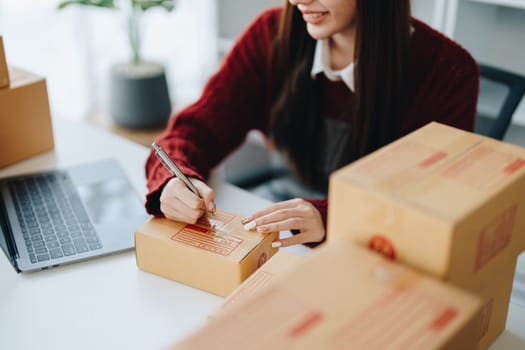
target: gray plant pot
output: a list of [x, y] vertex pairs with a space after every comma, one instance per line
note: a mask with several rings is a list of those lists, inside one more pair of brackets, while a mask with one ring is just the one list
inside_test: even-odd
[[164, 69], [162, 65], [156, 63], [146, 62], [142, 62], [138, 64], [127, 63], [114, 65], [111, 70], [110, 86], [109, 109], [111, 115], [116, 123], [124, 127], [134, 129], [141, 129], [156, 128], [165, 125], [171, 114], [171, 105], [169, 97], [168, 88]]

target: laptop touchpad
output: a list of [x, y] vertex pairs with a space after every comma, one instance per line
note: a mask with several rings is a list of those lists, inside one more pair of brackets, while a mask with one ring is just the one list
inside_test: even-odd
[[77, 185], [77, 189], [89, 215], [94, 224], [103, 224], [115, 222], [121, 222], [126, 218], [144, 215], [144, 207], [138, 197], [125, 178], [108, 178], [101, 181], [87, 184]]
[[121, 224], [129, 222], [129, 218], [136, 217], [144, 218], [146, 214], [144, 205], [132, 186], [126, 175], [115, 160], [106, 160], [87, 165], [83, 165], [67, 170], [70, 176], [93, 223], [97, 225], [104, 224], [119, 223]]

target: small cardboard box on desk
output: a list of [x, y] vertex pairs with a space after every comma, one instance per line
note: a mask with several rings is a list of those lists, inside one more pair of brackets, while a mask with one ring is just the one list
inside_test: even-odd
[[480, 349], [486, 349], [504, 329], [517, 257], [525, 246], [525, 149], [440, 124], [431, 123], [336, 172], [330, 177], [328, 227], [328, 241], [333, 242], [343, 237], [351, 237], [358, 242], [455, 285], [478, 294], [484, 298], [484, 320], [480, 334]]
[[208, 213], [194, 225], [158, 218], [152, 219], [136, 230], [135, 235], [136, 258], [138, 267], [143, 270], [225, 297], [237, 287], [259, 267], [278, 251], [271, 247], [271, 243], [278, 238], [278, 233], [263, 234], [245, 231], [241, 222], [241, 217], [232, 213], [218, 209], [215, 214]]
[[479, 330], [481, 301], [479, 297], [416, 272], [346, 240], [323, 246], [286, 274], [278, 277], [262, 291], [226, 309], [220, 319], [206, 325], [173, 348], [188, 350], [221, 348], [226, 349], [449, 349], [475, 349]]
[[0, 167], [8, 165], [52, 149], [54, 145], [49, 104], [45, 79], [26, 71], [12, 67], [6, 68], [1, 36], [0, 39], [0, 158]]

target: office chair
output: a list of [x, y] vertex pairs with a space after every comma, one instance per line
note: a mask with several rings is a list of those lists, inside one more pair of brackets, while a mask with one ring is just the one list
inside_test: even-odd
[[476, 118], [475, 132], [487, 136], [500, 140], [503, 139], [512, 120], [513, 115], [525, 93], [525, 77], [494, 67], [483, 64], [480, 64], [480, 78], [488, 80], [507, 87], [508, 91], [501, 107], [496, 116], [488, 116], [478, 111]]

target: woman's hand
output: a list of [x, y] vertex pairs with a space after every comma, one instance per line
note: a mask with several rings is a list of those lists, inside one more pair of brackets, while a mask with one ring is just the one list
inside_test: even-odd
[[273, 247], [283, 246], [284, 247], [297, 244], [322, 241], [325, 236], [325, 231], [321, 215], [317, 209], [310, 203], [302, 199], [297, 198], [290, 200], [281, 202], [274, 204], [243, 219], [242, 222], [247, 230], [255, 230], [262, 233], [271, 232], [277, 232], [285, 230], [300, 230], [300, 233], [288, 238], [281, 239], [274, 242]]
[[168, 181], [161, 193], [160, 200], [160, 209], [167, 219], [193, 224], [207, 211], [214, 213], [216, 208], [214, 201], [214, 191], [203, 182], [194, 178], [189, 179], [194, 185], [202, 197], [202, 199], [189, 190], [185, 184], [179, 179], [175, 177]]

